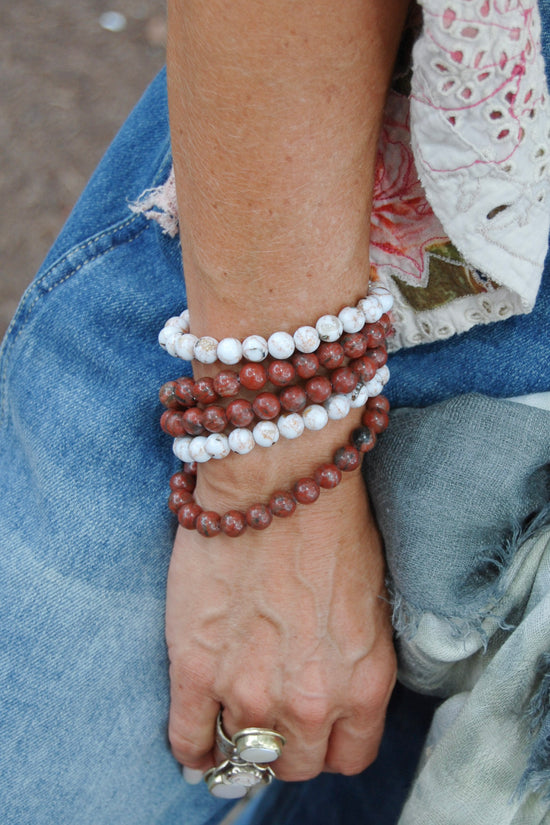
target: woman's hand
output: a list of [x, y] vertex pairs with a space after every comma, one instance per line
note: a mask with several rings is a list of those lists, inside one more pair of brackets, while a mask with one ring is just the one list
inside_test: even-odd
[[384, 598], [384, 568], [379, 537], [373, 522], [360, 473], [347, 474], [337, 489], [323, 492], [316, 504], [299, 507], [290, 519], [276, 519], [265, 533], [250, 529], [237, 540], [221, 535], [209, 540], [180, 528], [175, 541], [168, 582], [167, 635], [171, 669], [170, 739], [175, 757], [189, 768], [205, 770], [220, 760], [214, 752], [215, 720], [221, 705], [224, 709], [224, 727], [229, 734], [248, 726], [273, 728], [286, 736], [287, 744], [273, 769], [282, 780], [306, 780], [325, 770], [351, 774], [359, 772], [375, 759], [384, 724], [385, 709], [396, 677], [388, 605]]

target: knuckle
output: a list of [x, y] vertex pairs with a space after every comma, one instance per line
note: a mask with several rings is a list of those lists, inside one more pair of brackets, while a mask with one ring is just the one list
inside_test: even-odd
[[266, 690], [262, 691], [259, 687], [247, 682], [238, 682], [233, 685], [230, 690], [222, 692], [227, 697], [225, 703], [235, 717], [241, 719], [245, 720], [247, 726], [261, 725], [267, 723], [272, 715], [274, 704]]
[[332, 715], [331, 710], [331, 706], [328, 699], [322, 698], [315, 699], [307, 698], [300, 698], [293, 701], [292, 706], [292, 715], [297, 724], [302, 728], [309, 731], [317, 731], [325, 728], [330, 725]]

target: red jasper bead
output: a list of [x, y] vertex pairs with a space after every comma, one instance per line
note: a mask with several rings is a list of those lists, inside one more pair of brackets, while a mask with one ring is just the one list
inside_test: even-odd
[[172, 491], [182, 491], [193, 492], [196, 484], [196, 476], [188, 472], [178, 472], [172, 476], [169, 483]]
[[324, 376], [316, 376], [306, 381], [305, 389], [309, 400], [314, 403], [320, 404], [327, 400], [331, 395], [333, 390], [332, 389], [331, 381]]
[[183, 465], [183, 472], [187, 474], [190, 474], [196, 476], [197, 470], [197, 466], [198, 466], [196, 461], [191, 461], [193, 462], [184, 462]]
[[280, 394], [279, 399], [281, 406], [285, 411], [292, 412], [298, 412], [305, 408], [307, 401], [307, 395], [305, 389], [297, 384], [283, 389]]
[[343, 347], [337, 342], [322, 342], [318, 348], [317, 352], [317, 356], [320, 364], [327, 369], [336, 369], [342, 365], [345, 356]]
[[336, 451], [333, 457], [333, 461], [337, 468], [344, 472], [352, 471], [356, 469], [360, 466], [361, 460], [359, 452], [353, 445], [345, 445]]
[[258, 390], [263, 388], [267, 382], [267, 373], [265, 367], [260, 363], [247, 363], [240, 369], [239, 377], [241, 385], [247, 389], [254, 390]]
[[364, 426], [369, 428], [373, 433], [378, 434], [384, 432], [389, 423], [389, 418], [387, 412], [373, 408], [366, 408], [363, 414], [361, 421]]
[[319, 368], [319, 360], [316, 353], [304, 353], [298, 352], [293, 355], [291, 360], [298, 376], [305, 380], [314, 376], [317, 372]]
[[319, 486], [326, 489], [331, 489], [336, 487], [340, 482], [342, 478], [342, 474], [335, 464], [326, 463], [321, 465], [315, 470], [314, 479]]
[[202, 423], [204, 428], [209, 432], [214, 433], [223, 432], [227, 425], [227, 418], [225, 409], [223, 407], [216, 405], [209, 405], [204, 410], [202, 414]]
[[241, 512], [236, 510], [232, 510], [221, 516], [220, 525], [221, 531], [230, 537], [237, 537], [246, 529], [246, 522], [245, 515]]
[[193, 392], [194, 388], [194, 381], [189, 377], [182, 377], [176, 380], [175, 395], [183, 406], [194, 406], [195, 400]]
[[250, 506], [246, 512], [245, 516], [247, 524], [251, 527], [258, 530], [266, 529], [271, 523], [272, 519], [272, 514], [266, 505], [258, 503]]
[[293, 490], [294, 496], [299, 503], [306, 504], [310, 504], [317, 500], [320, 494], [320, 488], [317, 482], [312, 478], [306, 477], [298, 480], [295, 484]]
[[213, 388], [219, 397], [234, 397], [240, 392], [240, 382], [238, 374], [231, 370], [222, 370], [213, 380]]
[[261, 420], [270, 420], [274, 418], [279, 414], [281, 407], [279, 400], [273, 393], [265, 392], [258, 394], [252, 404], [252, 408], [256, 416]]
[[195, 527], [198, 533], [199, 533], [205, 537], [211, 537], [220, 533], [221, 528], [220, 525], [220, 515], [213, 511], [203, 511], [198, 516], [195, 523]]
[[368, 356], [371, 361], [375, 364], [377, 368], [385, 365], [388, 359], [388, 355], [385, 347], [381, 346], [374, 349], [370, 350]]
[[350, 361], [350, 368], [365, 382], [369, 381], [374, 377], [377, 368], [374, 362], [370, 358], [368, 354], [359, 358]]
[[184, 411], [169, 409], [162, 414], [160, 421], [160, 425], [164, 432], [173, 437], [179, 437], [187, 435], [183, 419]]
[[180, 408], [181, 403], [176, 394], [176, 381], [168, 381], [159, 389], [159, 399], [162, 405], [167, 408]]
[[360, 453], [365, 453], [371, 450], [374, 446], [376, 442], [376, 436], [368, 427], [362, 426], [353, 430], [350, 441]]
[[176, 490], [171, 492], [168, 501], [168, 505], [172, 512], [177, 514], [182, 506], [193, 500], [192, 493], [184, 490]]
[[215, 402], [218, 398], [218, 396], [214, 389], [213, 383], [213, 378], [209, 377], [202, 377], [197, 380], [194, 385], [193, 394], [197, 402], [204, 404], [210, 404]]
[[379, 320], [380, 325], [383, 327], [385, 336], [387, 337], [391, 335], [394, 331], [392, 322], [388, 314], [384, 313]]
[[340, 341], [344, 354], [349, 358], [357, 358], [363, 356], [367, 349], [367, 341], [365, 336], [360, 333], [351, 333], [343, 336]]
[[230, 402], [226, 409], [226, 415], [229, 423], [236, 427], [247, 427], [251, 424], [255, 417], [255, 415], [250, 402], [244, 399], [237, 399]]
[[357, 385], [359, 378], [357, 373], [349, 367], [340, 367], [332, 372], [331, 377], [331, 384], [334, 392], [346, 394], [352, 392]]
[[370, 350], [381, 345], [385, 339], [384, 327], [378, 322], [375, 323], [367, 324], [363, 327], [362, 333], [365, 337], [367, 341], [367, 345]]
[[280, 360], [273, 360], [268, 367], [268, 375], [270, 382], [276, 386], [288, 386], [294, 379], [296, 375], [296, 370], [294, 366], [290, 361]]
[[390, 405], [388, 400], [384, 395], [379, 395], [374, 397], [369, 398], [366, 403], [366, 408], [379, 410], [383, 412], [388, 413], [390, 409]]
[[198, 517], [202, 511], [202, 508], [193, 500], [181, 506], [178, 512], [178, 520], [181, 526], [187, 529], [191, 530], [195, 528], [195, 524]]
[[182, 418], [186, 433], [193, 436], [204, 434], [205, 430], [202, 423], [203, 415], [203, 411], [196, 407], [191, 407], [184, 412]]
[[289, 491], [280, 490], [273, 493], [270, 499], [268, 506], [273, 516], [284, 518], [292, 515], [296, 508], [296, 501]]

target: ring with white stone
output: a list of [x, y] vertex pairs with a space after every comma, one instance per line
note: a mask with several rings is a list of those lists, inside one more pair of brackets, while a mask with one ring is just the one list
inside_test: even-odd
[[274, 779], [274, 773], [270, 768], [250, 763], [228, 759], [206, 772], [204, 779], [211, 794], [217, 798], [226, 799], [236, 799], [244, 797], [251, 788], [261, 785], [268, 785]]
[[283, 735], [273, 730], [253, 727], [246, 728], [237, 732], [230, 738], [224, 730], [221, 710], [217, 717], [216, 728], [216, 745], [223, 754], [230, 759], [246, 763], [263, 764], [275, 761], [280, 755], [286, 741]]
[[232, 738], [238, 755], [244, 761], [256, 764], [263, 764], [272, 762], [279, 758], [286, 741], [284, 736], [276, 731], [259, 728], [246, 728], [236, 733]]

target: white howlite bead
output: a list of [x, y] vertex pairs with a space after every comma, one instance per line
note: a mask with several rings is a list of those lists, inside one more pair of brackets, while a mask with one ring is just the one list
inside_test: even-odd
[[228, 435], [228, 443], [231, 451], [243, 455], [249, 453], [255, 446], [255, 441], [251, 431], [244, 428], [236, 428]]
[[228, 437], [221, 433], [213, 433], [206, 438], [206, 450], [213, 459], [221, 459], [227, 457], [231, 452], [228, 441]]
[[254, 426], [252, 433], [255, 442], [260, 446], [265, 447], [269, 447], [276, 443], [279, 439], [279, 430], [276, 424], [271, 421], [260, 421]]
[[366, 383], [359, 382], [354, 390], [346, 396], [349, 398], [351, 408], [359, 408], [365, 405], [369, 397], [369, 394]]
[[340, 319], [333, 315], [324, 315], [319, 318], [316, 324], [316, 329], [322, 342], [333, 342], [338, 340], [341, 336], [343, 332], [343, 325]]
[[183, 360], [190, 361], [194, 359], [194, 347], [198, 340], [197, 337], [189, 333], [185, 333], [178, 336], [175, 343], [176, 356]]
[[344, 332], [349, 333], [354, 333], [360, 331], [363, 327], [365, 323], [365, 318], [364, 314], [359, 307], [343, 307], [338, 316], [343, 325]]
[[299, 352], [306, 353], [312, 353], [320, 346], [320, 339], [319, 334], [315, 328], [310, 326], [302, 326], [295, 331], [293, 336], [296, 348]]
[[374, 378], [378, 378], [381, 382], [384, 387], [388, 382], [390, 377], [390, 370], [386, 364], [378, 369]]
[[171, 347], [173, 349], [175, 337], [180, 334], [178, 330], [174, 327], [167, 327], [165, 326], [160, 332], [158, 336], [158, 342], [162, 348], [168, 351]]
[[314, 404], [305, 408], [302, 413], [304, 424], [307, 429], [314, 431], [320, 430], [325, 427], [328, 422], [328, 413], [324, 406]]
[[340, 420], [346, 417], [349, 413], [351, 406], [350, 400], [348, 396], [343, 394], [334, 394], [324, 402], [324, 406], [327, 412], [329, 420]]
[[217, 359], [217, 351], [218, 341], [214, 338], [210, 336], [204, 336], [198, 339], [194, 347], [194, 356], [197, 361], [207, 364], [214, 363]]
[[298, 413], [290, 413], [286, 414], [282, 414], [278, 419], [277, 424], [280, 434], [287, 439], [293, 439], [299, 437], [303, 433], [305, 426], [302, 416]]
[[187, 437], [178, 437], [174, 439], [172, 448], [175, 455], [183, 462], [189, 463], [193, 460], [190, 454], [189, 447], [193, 438]]
[[203, 463], [209, 461], [211, 457], [206, 448], [207, 437], [201, 436], [192, 437], [189, 447], [189, 453], [192, 460], [198, 463]]
[[383, 313], [382, 305], [376, 296], [370, 294], [365, 298], [360, 300], [357, 305], [363, 314], [367, 323], [374, 323], [379, 320]]
[[274, 359], [287, 359], [291, 357], [295, 350], [295, 344], [293, 336], [285, 332], [280, 331], [272, 334], [267, 341], [269, 353]]
[[179, 316], [181, 320], [182, 324], [183, 331], [188, 332], [190, 329], [190, 320], [189, 309], [185, 309]]
[[365, 384], [369, 397], [374, 397], [378, 395], [382, 392], [383, 386], [382, 382], [376, 374], [375, 377]]
[[268, 345], [266, 339], [258, 335], [251, 335], [244, 339], [242, 343], [242, 349], [243, 357], [252, 362], [261, 362], [268, 356]]
[[241, 361], [243, 353], [242, 345], [239, 339], [235, 338], [224, 338], [219, 343], [217, 347], [217, 358], [223, 363], [227, 365], [235, 365]]
[[167, 328], [171, 328], [171, 327], [175, 328], [180, 332], [184, 332], [188, 331], [185, 326], [185, 325], [182, 321], [181, 316], [173, 316], [166, 321], [164, 327]]
[[393, 297], [390, 291], [386, 288], [380, 285], [375, 285], [369, 290], [369, 294], [374, 295], [378, 300], [381, 304], [384, 312], [387, 312], [392, 309], [394, 301]]

